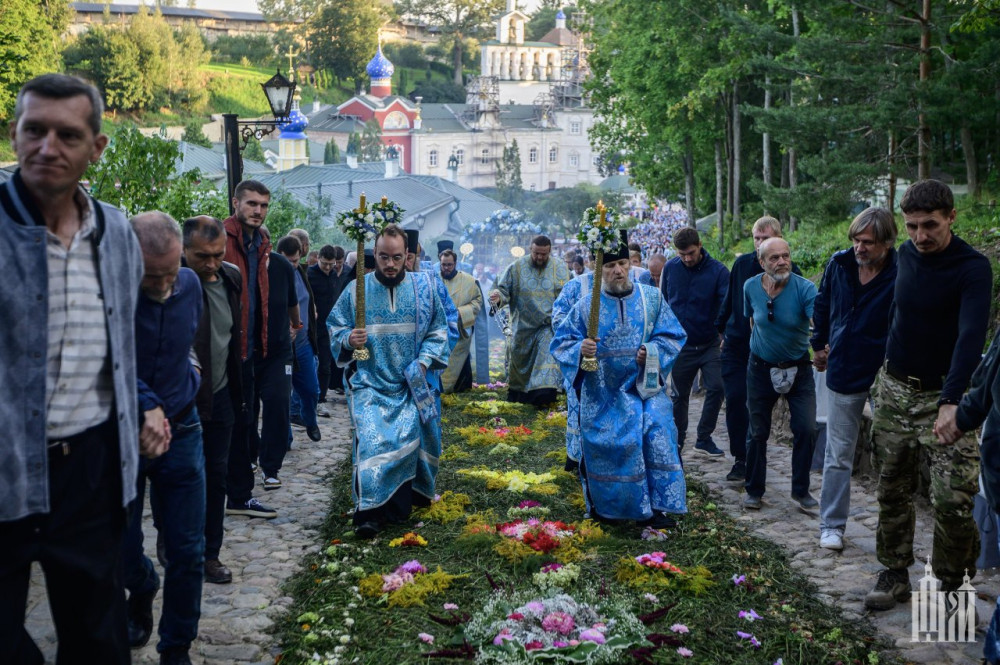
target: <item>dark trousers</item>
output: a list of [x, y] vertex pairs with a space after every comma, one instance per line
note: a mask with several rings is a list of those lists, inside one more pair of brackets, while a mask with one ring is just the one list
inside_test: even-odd
[[721, 353], [721, 370], [726, 408], [726, 423], [729, 441], [730, 453], [736, 462], [746, 462], [746, 444], [749, 428], [749, 414], [747, 406], [747, 366], [749, 358], [749, 349], [740, 344], [733, 344], [726, 340]]
[[545, 388], [528, 391], [521, 391], [509, 388], [508, 391], [507, 401], [515, 403], [524, 403], [539, 408], [547, 406], [556, 401], [557, 397], [557, 390], [553, 388]]
[[[766, 478], [766, 449], [771, 430], [773, 408], [781, 395], [774, 390], [771, 379], [769, 365], [756, 357], [751, 355], [747, 371], [747, 389], [750, 424], [750, 433], [747, 448], [747, 463], [745, 487], [748, 495], [758, 497], [764, 495]], [[792, 468], [792, 494], [800, 497], [809, 491], [809, 475], [816, 435], [816, 411], [815, 386], [811, 365], [799, 365], [795, 379], [789, 392], [785, 394], [790, 414], [790, 426], [793, 437]]]
[[685, 345], [675, 360], [671, 374], [675, 389], [672, 395], [674, 417], [678, 432], [678, 447], [684, 446], [689, 419], [689, 402], [693, 381], [699, 370], [702, 374], [702, 382], [705, 388], [705, 397], [698, 425], [696, 442], [700, 443], [711, 440], [711, 435], [715, 430], [724, 395], [719, 346], [717, 342], [707, 345]]
[[172, 437], [168, 452], [153, 460], [142, 459], [137, 483], [137, 498], [131, 509], [123, 547], [123, 562], [126, 587], [130, 594], [154, 593], [159, 585], [159, 579], [150, 559], [145, 555], [141, 522], [146, 480], [151, 482], [150, 502], [155, 521], [165, 546], [167, 562], [163, 590], [163, 607], [159, 627], [158, 651], [179, 647], [187, 648], [197, 635], [204, 573], [205, 529], [205, 461], [202, 442], [202, 428], [196, 410], [192, 409], [188, 415], [171, 423]]
[[251, 462], [256, 459], [256, 453], [252, 459], [250, 452], [250, 429], [256, 430], [256, 420], [250, 421], [253, 416], [251, 406], [254, 400], [254, 360], [250, 358], [242, 363], [242, 377], [243, 403], [248, 409], [244, 412], [235, 414], [235, 420], [232, 431], [228, 462], [226, 491], [230, 505], [236, 506], [245, 504], [251, 498], [254, 485], [254, 477], [251, 467]]
[[[288, 436], [290, 425], [290, 398], [292, 375], [292, 348], [288, 346], [283, 349], [274, 349], [267, 359], [257, 358], [254, 367], [254, 387], [253, 414], [249, 437], [249, 448], [251, 459], [259, 459], [261, 470], [271, 475], [276, 475], [281, 468], [285, 454], [288, 448]], [[259, 433], [256, 424], [259, 418], [261, 423]]]
[[358, 527], [366, 522], [376, 522], [380, 528], [386, 524], [400, 524], [406, 522], [409, 518], [413, 507], [425, 507], [430, 504], [429, 499], [418, 493], [412, 491], [412, 479], [402, 484], [390, 498], [387, 502], [375, 508], [355, 511], [353, 518], [353, 524]]
[[122, 496], [119, 442], [114, 419], [72, 438], [67, 456], [59, 448], [49, 453], [48, 472], [50, 512], [0, 524], [0, 663], [15, 665], [42, 665], [43, 656], [24, 628], [25, 610], [29, 586], [31, 562], [38, 561], [44, 573], [49, 601], [58, 640], [57, 665], [129, 664], [130, 654], [126, 631], [125, 602], [120, 554], [125, 522]]
[[319, 401], [325, 401], [328, 389], [332, 388], [331, 381], [333, 366], [334, 365], [332, 353], [330, 347], [330, 338], [326, 325], [321, 323], [317, 331], [317, 355], [318, 361], [317, 370], [317, 374], [319, 385]]
[[218, 560], [223, 538], [223, 529], [230, 447], [235, 418], [229, 388], [225, 386], [214, 394], [211, 418], [203, 422], [203, 441], [205, 461], [206, 510], [205, 517], [205, 560]]

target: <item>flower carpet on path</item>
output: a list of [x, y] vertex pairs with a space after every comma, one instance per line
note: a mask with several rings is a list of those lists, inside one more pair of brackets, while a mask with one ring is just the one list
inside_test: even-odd
[[[585, 519], [580, 481], [561, 469], [565, 458], [565, 412], [558, 405], [542, 411], [501, 401], [506, 387], [493, 385], [443, 399], [443, 442], [434, 500], [401, 525], [388, 525], [374, 541], [357, 541], [351, 527], [351, 464], [332, 479], [333, 501], [323, 532], [326, 539], [285, 592], [295, 600], [279, 627], [283, 645], [279, 663], [322, 665], [473, 662], [482, 663], [713, 663], [754, 664], [795, 663], [881, 665], [897, 662], [866, 624], [851, 623], [815, 598], [807, 581], [790, 571], [785, 553], [769, 542], [754, 539], [713, 505], [719, 499], [689, 480], [688, 513], [673, 530], [642, 529], [633, 523], [599, 525]], [[523, 436], [516, 444], [471, 442], [469, 435], [489, 426]]]

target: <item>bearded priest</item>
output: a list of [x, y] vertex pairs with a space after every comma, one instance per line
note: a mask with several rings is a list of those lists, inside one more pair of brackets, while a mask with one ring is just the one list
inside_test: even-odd
[[[618, 250], [604, 253], [597, 339], [588, 338], [587, 330], [593, 292], [586, 291], [558, 325], [550, 349], [579, 404], [580, 438], [580, 476], [590, 518], [602, 520], [634, 520], [644, 527], [667, 528], [675, 523], [667, 514], [686, 513], [686, 486], [679, 454], [670, 398], [664, 393], [665, 380], [687, 336], [657, 288], [633, 282], [630, 278], [627, 232], [622, 230]], [[590, 373], [581, 369], [582, 357], [597, 357], [598, 369]]]
[[[376, 272], [365, 276], [365, 328], [355, 328], [355, 289], [346, 289], [330, 314], [331, 346], [338, 365], [345, 367], [345, 382], [355, 435], [353, 451], [353, 494], [355, 501], [354, 523], [357, 536], [367, 539], [375, 537], [386, 523], [399, 523], [408, 520], [412, 507], [428, 505], [435, 493], [435, 480], [441, 446], [440, 413], [435, 390], [427, 384], [428, 372], [446, 369], [450, 350], [445, 312], [433, 276], [405, 271], [406, 235], [396, 224], [389, 224], [378, 236], [375, 247]], [[353, 361], [353, 350], [366, 347], [371, 351], [369, 360]]]

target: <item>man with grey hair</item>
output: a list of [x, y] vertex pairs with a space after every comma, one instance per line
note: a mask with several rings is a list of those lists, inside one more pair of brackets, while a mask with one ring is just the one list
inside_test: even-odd
[[865, 403], [869, 400], [870, 389], [884, 360], [897, 266], [896, 252], [893, 248], [898, 232], [893, 214], [887, 209], [870, 207], [858, 215], [849, 227], [848, 236], [854, 247], [836, 253], [828, 262], [814, 306], [814, 330], [811, 342], [814, 353], [813, 365], [820, 373], [825, 371], [828, 390], [827, 434], [821, 498], [820, 547], [841, 551], [850, 502], [850, 488], [855, 449]]
[[758, 251], [763, 274], [749, 278], [744, 285], [744, 311], [751, 324], [750, 353], [747, 371], [747, 402], [750, 432], [748, 437], [744, 508], [760, 510], [766, 482], [766, 447], [771, 431], [773, 406], [783, 395], [788, 403], [793, 438], [791, 498], [804, 509], [813, 509], [819, 504], [809, 493], [809, 474], [815, 439], [815, 385], [810, 365], [809, 348], [809, 330], [817, 288], [808, 280], [792, 273], [789, 244], [781, 238], [770, 238], [761, 244]]
[[[26, 82], [18, 94], [8, 133], [19, 167], [0, 190], [0, 265], [4, 266], [5, 287], [0, 293], [0, 417], [6, 433], [0, 440], [0, 483], [5, 499], [0, 505], [0, 590], [0, 663], [42, 663], [44, 657], [23, 627], [32, 562], [38, 562], [45, 576], [58, 645], [57, 662], [127, 664], [130, 660], [125, 627], [125, 606], [119, 559], [127, 506], [134, 498], [138, 455], [157, 456], [170, 444], [160, 408], [144, 414], [137, 409], [134, 316], [142, 272], [141, 250], [122, 212], [89, 196], [79, 183], [88, 166], [99, 159], [109, 139], [100, 132], [103, 106], [99, 90], [77, 78], [49, 73]], [[24, 333], [29, 320], [34, 334]]]
[[152, 604], [160, 583], [156, 572], [143, 550], [142, 509], [147, 478], [151, 485], [151, 506], [156, 526], [163, 541], [165, 553], [165, 592], [157, 646], [161, 665], [188, 665], [190, 645], [197, 635], [204, 568], [205, 480], [202, 428], [196, 405], [201, 369], [192, 347], [203, 311], [202, 290], [198, 276], [193, 270], [181, 267], [182, 238], [179, 224], [163, 212], [149, 212], [136, 215], [131, 221], [142, 251], [145, 268], [135, 318], [136, 338], [143, 341], [136, 351], [140, 408], [145, 411], [160, 405], [168, 417], [172, 431], [171, 447], [160, 459], [142, 462], [136, 482], [136, 505], [132, 506], [123, 549], [126, 588], [129, 592], [128, 607], [129, 642], [134, 649], [149, 641], [153, 625]]

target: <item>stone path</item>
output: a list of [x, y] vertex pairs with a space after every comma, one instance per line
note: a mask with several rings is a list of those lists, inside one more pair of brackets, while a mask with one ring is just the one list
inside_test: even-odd
[[[265, 493], [259, 482], [254, 494], [263, 502], [279, 511], [279, 517], [272, 520], [226, 517], [226, 532], [220, 560], [233, 571], [234, 583], [226, 585], [204, 584], [199, 637], [192, 645], [191, 654], [193, 663], [211, 665], [273, 665], [275, 656], [281, 650], [269, 632], [274, 620], [292, 603], [292, 598], [282, 595], [282, 584], [297, 571], [305, 555], [319, 550], [319, 530], [328, 511], [330, 498], [329, 475], [349, 454], [350, 419], [345, 405], [327, 403], [332, 417], [318, 419], [324, 439], [317, 444], [309, 441], [304, 432], [295, 430], [293, 447], [286, 456], [281, 474], [283, 488]], [[47, 664], [55, 662], [56, 643], [40, 568], [36, 565], [33, 569], [26, 624], [29, 632], [44, 652]], [[147, 555], [154, 561], [162, 580], [163, 571], [155, 559], [155, 534], [147, 500], [143, 523]], [[146, 665], [159, 662], [155, 647], [156, 630], [146, 648], [133, 651], [133, 664]], [[154, 619], [159, 621], [162, 592], [156, 596]]]
[[[972, 582], [978, 591], [977, 607], [979, 619], [975, 643], [915, 643], [911, 641], [911, 604], [904, 603], [887, 612], [870, 612], [863, 607], [863, 597], [874, 585], [877, 572], [882, 569], [875, 555], [875, 533], [878, 511], [874, 478], [855, 476], [852, 483], [850, 516], [845, 533], [845, 549], [840, 553], [819, 548], [819, 513], [802, 511], [791, 499], [791, 442], [775, 442], [774, 434], [768, 448], [767, 484], [761, 511], [743, 511], [743, 484], [726, 482], [725, 477], [732, 467], [723, 411], [713, 439], [726, 453], [725, 458], [712, 458], [693, 450], [697, 418], [701, 405], [701, 397], [692, 395], [690, 427], [683, 455], [687, 476], [704, 482], [718, 498], [717, 503], [740, 523], [758, 535], [783, 546], [790, 556], [791, 566], [809, 577], [818, 586], [822, 600], [839, 607], [848, 618], [868, 617], [881, 632], [894, 642], [906, 661], [931, 665], [978, 665], [982, 659], [983, 635], [994, 608], [1000, 583], [1000, 569], [981, 570]], [[910, 569], [911, 584], [915, 586], [924, 574], [924, 562], [931, 552], [933, 524], [928, 503], [921, 499], [917, 507], [914, 550], [916, 562]], [[819, 500], [822, 474], [814, 471], [811, 478], [811, 493]]]

